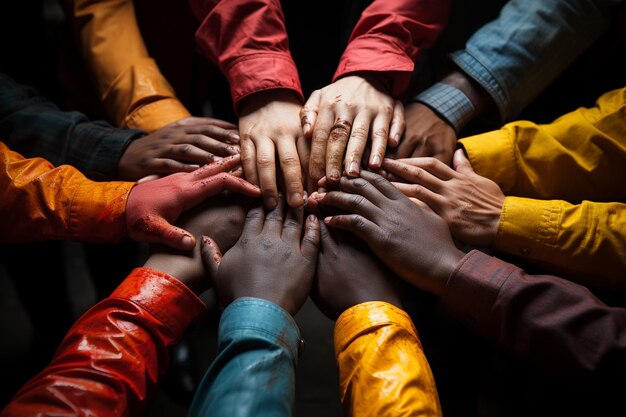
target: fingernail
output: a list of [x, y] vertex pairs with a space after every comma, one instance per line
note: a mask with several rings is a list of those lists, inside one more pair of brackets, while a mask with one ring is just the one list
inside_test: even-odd
[[186, 235], [185, 235], [182, 240], [183, 245], [186, 246], [190, 246], [192, 244], [193, 240], [190, 236]]
[[329, 177], [328, 175], [328, 179], [333, 182], [338, 182], [340, 179], [340, 174], [338, 170], [333, 170], [332, 172], [331, 170]]
[[354, 176], [358, 175], [359, 171], [359, 165], [356, 161], [352, 161], [351, 163], [350, 161], [348, 172], [349, 175], [354, 175]]
[[299, 192], [295, 192], [291, 194], [290, 199], [292, 202], [299, 201], [301, 199], [303, 199], [302, 194], [299, 193]]
[[311, 214], [308, 216], [308, 220], [311, 222], [315, 222], [317, 221], [317, 217], [315, 215]]
[[324, 223], [328, 224], [331, 221], [332, 217], [330, 216], [325, 218], [324, 219]]
[[398, 144], [400, 140], [400, 136], [401, 138], [400, 134], [395, 134], [394, 138], [393, 138], [396, 144]]
[[303, 126], [303, 131], [305, 135], [308, 135], [310, 133], [311, 127], [310, 123], [305, 123]]
[[273, 197], [267, 197], [263, 200], [265, 200], [265, 204], [266, 208], [271, 209], [273, 209], [277, 204], [277, 200]]
[[240, 138], [239, 134], [234, 133], [230, 133], [229, 136], [235, 141], [239, 142], [241, 138]]
[[374, 155], [373, 157], [370, 165], [373, 167], [379, 167], [381, 162], [381, 159], [379, 155]]

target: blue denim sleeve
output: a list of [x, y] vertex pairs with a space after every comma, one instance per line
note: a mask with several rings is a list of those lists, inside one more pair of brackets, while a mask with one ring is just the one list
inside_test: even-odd
[[[451, 58], [458, 67], [484, 87], [496, 104], [503, 122], [515, 117], [582, 52], [603, 34], [608, 29], [614, 9], [620, 4], [622, 0], [510, 0], [503, 8], [498, 18], [483, 26], [470, 37], [464, 50], [452, 53]], [[426, 103], [440, 113], [445, 113], [437, 109], [431, 98]], [[457, 119], [467, 119], [468, 115], [457, 115]]]
[[293, 318], [276, 304], [256, 298], [241, 298], [230, 304], [224, 311], [220, 320], [218, 335], [218, 355], [205, 374], [192, 402], [188, 416], [226, 416], [230, 417], [249, 416], [261, 417], [266, 416], [291, 416], [295, 392], [295, 370], [301, 341], [298, 328]]

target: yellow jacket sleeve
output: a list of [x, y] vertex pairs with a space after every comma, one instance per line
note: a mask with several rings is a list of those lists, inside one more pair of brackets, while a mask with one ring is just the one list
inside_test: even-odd
[[390, 304], [382, 302], [366, 302], [348, 309], [337, 320], [334, 332], [335, 352], [339, 368], [341, 401], [346, 415], [363, 417], [372, 416], [441, 416], [441, 408], [433, 375], [424, 353], [415, 328], [409, 316], [403, 311]]
[[473, 169], [480, 175], [489, 178], [498, 183], [506, 195], [542, 199], [556, 199], [577, 203], [583, 200], [603, 202], [619, 201], [626, 202], [626, 188], [624, 184], [626, 177], [626, 88], [606, 93], [598, 99], [596, 107], [580, 108], [559, 118], [550, 124], [539, 125], [526, 121], [513, 122], [505, 125], [502, 129], [459, 140], [467, 152]]
[[40, 158], [27, 159], [9, 149], [4, 143], [0, 142], [0, 218], [0, 243], [26, 242], [53, 239], [74, 240], [96, 242], [118, 242], [126, 235], [125, 210], [127, 198], [134, 183], [122, 182], [94, 182], [86, 178], [73, 166], [63, 165], [55, 168], [50, 162]]
[[493, 249], [520, 256], [539, 264], [564, 276], [568, 276], [585, 285], [626, 290], [626, 203], [599, 203], [584, 201], [579, 204], [573, 204], [560, 200], [539, 200], [516, 197], [505, 197], [498, 231]]
[[173, 89], [161, 73], [155, 61], [149, 56], [138, 27], [132, 0], [67, 0], [71, 6], [70, 18], [88, 69], [95, 79], [100, 97], [108, 116], [118, 126], [142, 130], [152, 132], [174, 121], [190, 116], [189, 112], [176, 97]]

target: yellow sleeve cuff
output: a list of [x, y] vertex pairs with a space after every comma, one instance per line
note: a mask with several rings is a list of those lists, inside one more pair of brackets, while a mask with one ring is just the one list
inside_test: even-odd
[[146, 104], [142, 105], [137, 108], [126, 116], [124, 123], [126, 127], [133, 129], [142, 130], [150, 133], [159, 129], [171, 123], [184, 118], [192, 116], [177, 98], [165, 98]]

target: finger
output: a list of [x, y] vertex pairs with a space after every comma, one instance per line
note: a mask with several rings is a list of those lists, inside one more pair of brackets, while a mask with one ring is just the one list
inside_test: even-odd
[[196, 170], [190, 175], [193, 180], [200, 180], [212, 176], [221, 172], [227, 172], [236, 168], [241, 162], [241, 156], [237, 154], [219, 160], [210, 164], [204, 166]]
[[339, 186], [340, 190], [346, 193], [361, 195], [371, 203], [379, 207], [389, 199], [369, 182], [363, 178], [348, 179], [347, 177], [343, 177], [340, 182]]
[[463, 149], [459, 149], [454, 152], [453, 158], [453, 166], [456, 171], [460, 173], [468, 175], [471, 174], [476, 174], [472, 167], [470, 162], [465, 153]]
[[321, 97], [321, 90], [315, 90], [304, 105], [300, 112], [301, 124], [304, 134], [305, 138], [312, 138], [313, 128], [315, 126]]
[[236, 125], [230, 122], [218, 119], [211, 118], [205, 117], [188, 117], [184, 119], [181, 119], [174, 123], [175, 125], [186, 126], [209, 125], [214, 125], [226, 129], [237, 129]]
[[207, 198], [218, 194], [224, 190], [235, 192], [251, 197], [259, 197], [261, 193], [259, 188], [243, 179], [227, 173], [220, 173], [210, 177], [195, 181], [185, 189], [181, 201], [186, 210], [198, 204]]
[[220, 249], [217, 243], [212, 238], [203, 235], [201, 241], [201, 257], [205, 268], [209, 273], [212, 282], [213, 282], [217, 274], [222, 258], [222, 254]]
[[430, 212], [435, 213], [427, 204], [416, 198], [410, 197], [409, 196], [409, 200], [413, 202], [414, 204], [422, 209]]
[[406, 196], [417, 199], [425, 203], [436, 212], [439, 213], [441, 209], [445, 206], [446, 199], [442, 196], [422, 186], [415, 184], [396, 183], [392, 183], [395, 188]]
[[247, 238], [256, 236], [260, 234], [263, 229], [265, 220], [265, 213], [262, 205], [258, 199], [256, 204], [248, 211], [242, 232], [241, 238]]
[[384, 216], [384, 212], [378, 207], [364, 197], [358, 194], [352, 194], [344, 192], [332, 191], [325, 194], [318, 202], [323, 207], [333, 207], [338, 208], [350, 213], [356, 213], [369, 219], [374, 220]]
[[[236, 145], [232, 145], [231, 142], [225, 143], [227, 137], [210, 137], [206, 132], [202, 134], [197, 134], [187, 135], [181, 138], [180, 142], [187, 142], [208, 152], [210, 152], [219, 156], [225, 156], [234, 155], [240, 153], [240, 148]], [[230, 133], [222, 129], [219, 129], [220, 131]]]
[[338, 245], [324, 222], [319, 222], [320, 230], [320, 238], [321, 250], [323, 251], [327, 250], [332, 251]]
[[273, 236], [281, 236], [282, 234], [283, 224], [285, 212], [285, 208], [286, 204], [284, 196], [280, 193], [276, 206], [267, 213], [265, 220], [263, 231], [262, 233], [268, 233]]
[[245, 177], [248, 181], [256, 185], [259, 185], [259, 179], [257, 170], [256, 159], [256, 149], [254, 144], [249, 136], [245, 136], [242, 140], [240, 144], [241, 148], [241, 162]]
[[369, 242], [374, 237], [379, 230], [379, 227], [374, 223], [366, 218], [356, 214], [351, 214], [347, 215], [338, 215], [326, 217], [323, 222], [330, 227], [347, 231], [353, 234], [364, 241]]
[[153, 175], [149, 175], [145, 176], [137, 181], [138, 184], [141, 183], [152, 181], [156, 179], [158, 179], [162, 177], [162, 176], [155, 174], [151, 174]]
[[338, 183], [342, 175], [343, 169], [344, 154], [352, 126], [352, 119], [351, 115], [344, 115], [337, 118], [330, 131], [326, 152], [326, 172], [327, 180], [331, 183]]
[[184, 172], [191, 172], [195, 171], [199, 168], [199, 164], [192, 164], [180, 162], [172, 159], [160, 158], [155, 158], [150, 162], [150, 166], [146, 169], [154, 174], [161, 175], [167, 175], [175, 173]]
[[403, 196], [390, 182], [379, 175], [368, 171], [361, 171], [361, 177], [366, 180], [379, 191], [388, 198], [394, 200], [399, 198], [403, 198]]
[[[392, 166], [405, 173], [404, 167], [409, 166], [417, 167], [425, 170], [431, 174], [444, 181], [446, 181], [458, 177], [454, 169], [438, 159], [433, 157], [420, 157], [414, 158], [398, 159], [394, 160], [386, 158], [383, 163], [383, 167]], [[400, 172], [397, 174], [401, 176]]]
[[317, 181], [326, 174], [326, 156], [328, 139], [333, 122], [334, 114], [330, 109], [324, 108], [319, 113], [315, 124], [313, 128], [311, 147], [311, 154], [309, 162], [309, 174], [313, 181]]
[[304, 216], [304, 206], [297, 208], [288, 208], [283, 225], [282, 236], [282, 240], [286, 242], [298, 242], [302, 233], [303, 220]]
[[186, 133], [215, 139], [221, 142], [236, 143], [240, 141], [240, 137], [237, 131], [237, 127], [233, 125], [230, 125], [226, 128], [214, 125], [206, 124], [191, 127], [186, 129]]
[[392, 113], [387, 114], [385, 113], [379, 113], [374, 120], [372, 124], [372, 138], [371, 151], [368, 166], [372, 169], [376, 169], [381, 167], [387, 146], [387, 142], [389, 135], [389, 129]]
[[265, 207], [268, 209], [272, 209], [277, 206], [278, 192], [276, 182], [276, 167], [274, 142], [269, 138], [264, 138], [259, 140], [255, 143], [257, 155], [257, 170], [259, 177], [259, 185], [263, 195]]
[[204, 165], [205, 164], [209, 164], [217, 160], [221, 159], [219, 156], [190, 144], [181, 144], [168, 147], [167, 156], [172, 159], [185, 163], [192, 163]]
[[345, 170], [347, 174], [352, 177], [358, 176], [362, 158], [368, 139], [371, 119], [370, 115], [364, 112], [360, 112], [356, 117], [350, 134], [350, 138], [347, 146], [346, 155]]
[[[418, 184], [428, 188], [433, 191], [438, 192], [444, 187], [445, 182], [422, 167], [396, 161], [392, 161], [387, 165], [385, 167], [388, 171], [402, 178], [406, 179], [409, 183]], [[434, 162], [444, 164], [433, 158], [427, 158]], [[427, 166], [421, 162], [418, 162], [418, 165]], [[426, 159], [424, 158], [416, 158], [419, 159]]]
[[403, 103], [399, 100], [395, 100], [395, 104], [393, 114], [389, 131], [389, 145], [391, 148], [395, 148], [399, 145], [401, 137], [404, 132], [406, 126], [405, 119], [405, 115]]
[[287, 195], [287, 201], [290, 207], [300, 207], [304, 204], [303, 189], [302, 174], [300, 162], [296, 145], [296, 142], [288, 138], [283, 138], [277, 142], [278, 154]]
[[317, 217], [313, 215], [309, 215], [306, 219], [304, 236], [303, 236], [301, 244], [301, 252], [303, 256], [311, 262], [315, 262], [318, 256], [320, 241], [320, 225]]
[[150, 243], [160, 243], [179, 250], [192, 250], [195, 246], [195, 237], [184, 229], [171, 225], [167, 220], [159, 216], [152, 216], [142, 224], [133, 225], [134, 230], [129, 233], [134, 240]]
[[301, 174], [304, 179], [303, 183], [304, 182], [306, 186], [306, 192], [311, 193], [317, 189], [316, 183], [314, 182], [309, 174], [310, 145], [310, 141], [303, 136], [297, 139], [296, 145], [299, 158], [301, 166]]

